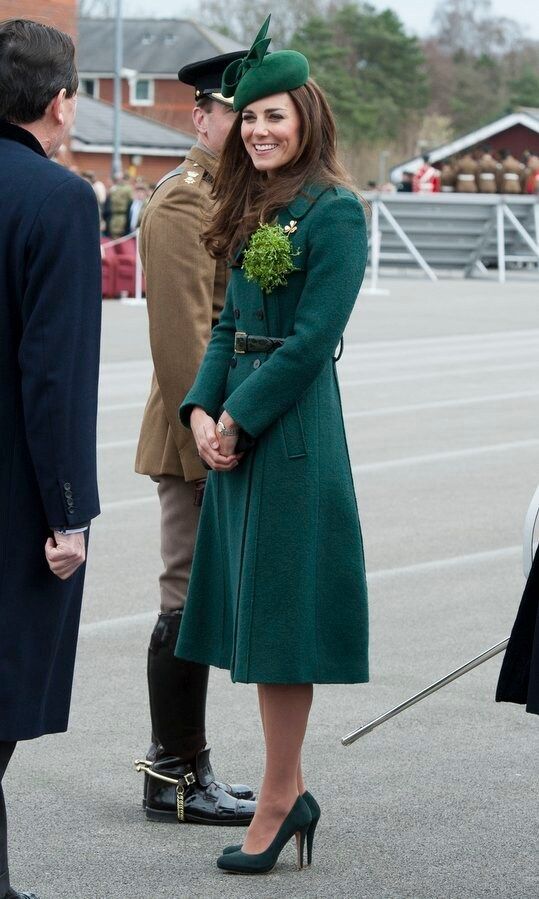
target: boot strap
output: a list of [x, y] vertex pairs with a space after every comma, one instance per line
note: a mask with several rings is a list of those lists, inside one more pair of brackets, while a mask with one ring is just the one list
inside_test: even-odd
[[135, 769], [139, 772], [143, 772], [151, 777], [176, 786], [177, 810], [178, 821], [185, 822], [184, 809], [185, 788], [196, 783], [196, 778], [193, 772], [188, 772], [176, 778], [168, 777], [157, 772], [152, 767], [152, 763], [146, 759], [135, 761]]

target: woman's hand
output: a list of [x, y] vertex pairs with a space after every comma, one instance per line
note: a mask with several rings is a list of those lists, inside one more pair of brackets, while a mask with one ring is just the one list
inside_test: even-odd
[[[238, 436], [223, 436], [217, 428], [216, 435], [219, 442], [219, 449], [222, 455], [228, 457], [235, 454], [235, 450], [238, 440]], [[229, 414], [224, 410], [219, 420], [224, 424], [226, 428], [235, 428], [236, 424]]]
[[[237, 466], [242, 455], [223, 453], [216, 432], [216, 422], [200, 407], [194, 407], [190, 419], [191, 429], [195, 439], [200, 458], [212, 469], [218, 471], [229, 471]], [[237, 438], [233, 438], [235, 447]]]

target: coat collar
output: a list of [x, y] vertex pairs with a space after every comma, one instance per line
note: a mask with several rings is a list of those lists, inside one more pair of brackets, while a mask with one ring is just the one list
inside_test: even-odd
[[331, 188], [329, 185], [312, 184], [305, 186], [302, 190], [289, 204], [287, 209], [293, 219], [298, 220], [304, 217], [322, 194]]
[[47, 154], [39, 141], [34, 136], [31, 132], [24, 128], [9, 122], [0, 117], [0, 137], [20, 143], [26, 146], [35, 152], [47, 158]]

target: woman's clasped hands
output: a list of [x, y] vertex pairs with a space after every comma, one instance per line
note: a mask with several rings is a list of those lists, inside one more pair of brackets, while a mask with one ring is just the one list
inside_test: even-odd
[[[234, 436], [224, 436], [218, 433], [216, 422], [200, 407], [194, 407], [190, 419], [191, 430], [195, 439], [199, 456], [208, 467], [216, 471], [229, 471], [237, 467], [244, 453], [235, 453], [238, 438]], [[230, 416], [225, 411], [220, 419], [227, 428], [232, 428], [235, 424]]]

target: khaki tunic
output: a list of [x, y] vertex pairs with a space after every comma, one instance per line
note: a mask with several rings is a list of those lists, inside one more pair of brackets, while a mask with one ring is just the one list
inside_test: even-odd
[[522, 182], [524, 171], [524, 166], [514, 156], [510, 155], [502, 162], [501, 192], [507, 194], [519, 194], [522, 190]]
[[467, 154], [457, 162], [455, 167], [456, 181], [456, 191], [463, 193], [473, 193], [477, 192], [477, 185], [476, 180], [478, 168], [477, 162], [473, 159], [471, 155]]
[[498, 188], [498, 180], [500, 175], [501, 167], [490, 153], [484, 153], [478, 163], [478, 173], [477, 180], [480, 193], [496, 193]]
[[223, 307], [227, 276], [226, 263], [211, 258], [199, 240], [212, 206], [210, 194], [217, 159], [197, 145], [189, 152], [179, 171], [159, 185], [150, 200], [142, 219], [140, 235], [141, 258], [146, 276], [150, 342], [154, 367], [150, 395], [144, 412], [135, 464], [136, 472], [150, 476], [171, 475], [182, 476], [188, 481], [206, 477], [207, 473], [198, 456], [194, 439], [178, 418], [178, 408], [194, 382], [213, 328]]

